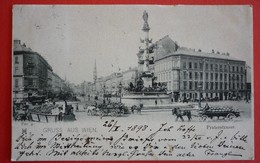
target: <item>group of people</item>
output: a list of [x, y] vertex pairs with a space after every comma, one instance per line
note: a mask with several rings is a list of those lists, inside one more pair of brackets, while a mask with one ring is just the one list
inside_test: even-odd
[[[68, 105], [66, 100], [64, 100], [65, 106], [65, 113], [63, 110], [63, 106], [60, 106], [58, 107], [59, 111], [58, 117], [58, 121], [72, 121], [76, 120], [74, 112], [74, 109], [72, 105]], [[78, 105], [77, 103], [76, 105], [76, 111], [78, 111], [79, 110]]]

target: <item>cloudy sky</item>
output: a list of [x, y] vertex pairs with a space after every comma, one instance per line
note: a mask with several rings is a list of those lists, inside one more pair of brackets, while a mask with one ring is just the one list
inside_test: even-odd
[[19, 39], [34, 51], [38, 52], [47, 60], [54, 70], [59, 76], [77, 84], [83, 81], [93, 81], [93, 72], [94, 62], [96, 59], [98, 76], [103, 76], [118, 71], [118, 68], [125, 70], [131, 67], [137, 66], [137, 58], [136, 54], [140, 45], [140, 38], [144, 36], [141, 30], [143, 23], [142, 14], [145, 9], [149, 15], [148, 21], [151, 28], [150, 33], [150, 37], [155, 41], [167, 35], [168, 35], [181, 46], [197, 49], [202, 49], [202, 51], [209, 52], [213, 49], [222, 53], [229, 52], [232, 57], [245, 60], [249, 66], [252, 66], [253, 51], [252, 50], [252, 20], [251, 7], [247, 6], [142, 6], [129, 6], [112, 5], [114, 6], [76, 5], [71, 6], [65, 5], [41, 5], [34, 6], [30, 5], [16, 5], [13, 9], [13, 39]]

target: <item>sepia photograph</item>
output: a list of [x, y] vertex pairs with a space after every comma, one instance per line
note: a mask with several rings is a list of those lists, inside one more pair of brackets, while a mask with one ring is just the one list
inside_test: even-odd
[[254, 111], [253, 66], [253, 32], [252, 7], [248, 5], [217, 6], [209, 5], [180, 5], [174, 6], [143, 5], [13, 5], [12, 41], [12, 123], [12, 161], [78, 160], [254, 160]]

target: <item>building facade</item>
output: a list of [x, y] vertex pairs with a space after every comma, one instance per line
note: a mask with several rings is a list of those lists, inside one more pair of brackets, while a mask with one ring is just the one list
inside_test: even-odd
[[129, 87], [129, 84], [132, 83], [135, 85], [136, 84], [136, 80], [138, 77], [138, 69], [136, 68], [130, 68], [127, 70], [122, 72], [122, 83], [121, 83], [123, 87]]
[[52, 75], [52, 83], [51, 88], [52, 86], [52, 91], [56, 94], [60, 93], [63, 89], [64, 91], [65, 84], [65, 80], [61, 78], [60, 77], [60, 76], [53, 72]]
[[134, 85], [136, 82], [137, 77], [138, 79], [138, 71], [137, 67], [133, 68], [130, 68], [127, 70], [121, 72], [113, 73], [103, 77], [97, 77], [95, 81], [93, 82], [86, 82], [81, 84], [82, 86], [82, 90], [84, 87], [84, 91], [87, 97], [88, 96], [93, 97], [97, 96], [100, 97], [100, 98], [104, 96], [104, 94], [110, 96], [120, 96], [121, 93], [124, 93], [124, 88], [129, 87], [130, 82], [132, 82]]
[[155, 52], [155, 63], [154, 72], [158, 82], [166, 82], [168, 91], [172, 92], [173, 97], [176, 101], [181, 98], [185, 98], [193, 100], [199, 99], [199, 97], [211, 99], [212, 98], [216, 98], [220, 100], [227, 100], [233, 98], [241, 98], [245, 97], [246, 83], [246, 65], [245, 61], [239, 60], [231, 57], [229, 53], [221, 53], [212, 51], [212, 53], [207, 53], [200, 50], [195, 51], [194, 49], [179, 47], [176, 42], [173, 41], [167, 36], [157, 42], [157, 49]]
[[24, 44], [23, 43], [22, 45], [20, 40], [14, 40], [13, 45], [13, 95], [14, 101], [20, 101], [29, 97], [29, 96], [36, 95], [47, 95], [49, 91], [53, 88], [52, 83], [53, 85], [53, 72], [52, 68], [44, 58], [38, 53], [33, 51]]
[[106, 77], [104, 84], [105, 85], [107, 94], [111, 94], [111, 95], [115, 96], [119, 94], [119, 88], [118, 88], [121, 82], [122, 85], [123, 76], [122, 73], [114, 73]]

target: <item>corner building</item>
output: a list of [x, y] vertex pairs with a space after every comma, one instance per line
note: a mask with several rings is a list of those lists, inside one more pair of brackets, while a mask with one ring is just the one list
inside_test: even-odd
[[166, 36], [155, 43], [157, 47], [154, 56], [155, 56], [154, 73], [157, 78], [157, 82], [166, 82], [168, 90], [172, 92], [172, 96], [176, 101], [185, 97], [188, 99], [193, 100], [199, 99], [199, 97], [208, 99], [217, 97], [220, 100], [226, 100], [234, 98], [246, 98], [246, 62], [235, 58], [231, 57], [229, 53], [221, 53], [212, 51], [211, 53], [203, 52], [199, 49], [197, 50], [184, 47], [181, 47], [168, 36]]
[[52, 68], [48, 63], [41, 55], [36, 52], [33, 51], [24, 44], [22, 45], [20, 40], [14, 40], [13, 49], [13, 99], [16, 100], [21, 100], [25, 99], [34, 94], [41, 95], [45, 95], [49, 88], [50, 90], [52, 85], [48, 86], [48, 82], [50, 85], [52, 80], [52, 76], [47, 76], [52, 74]]

